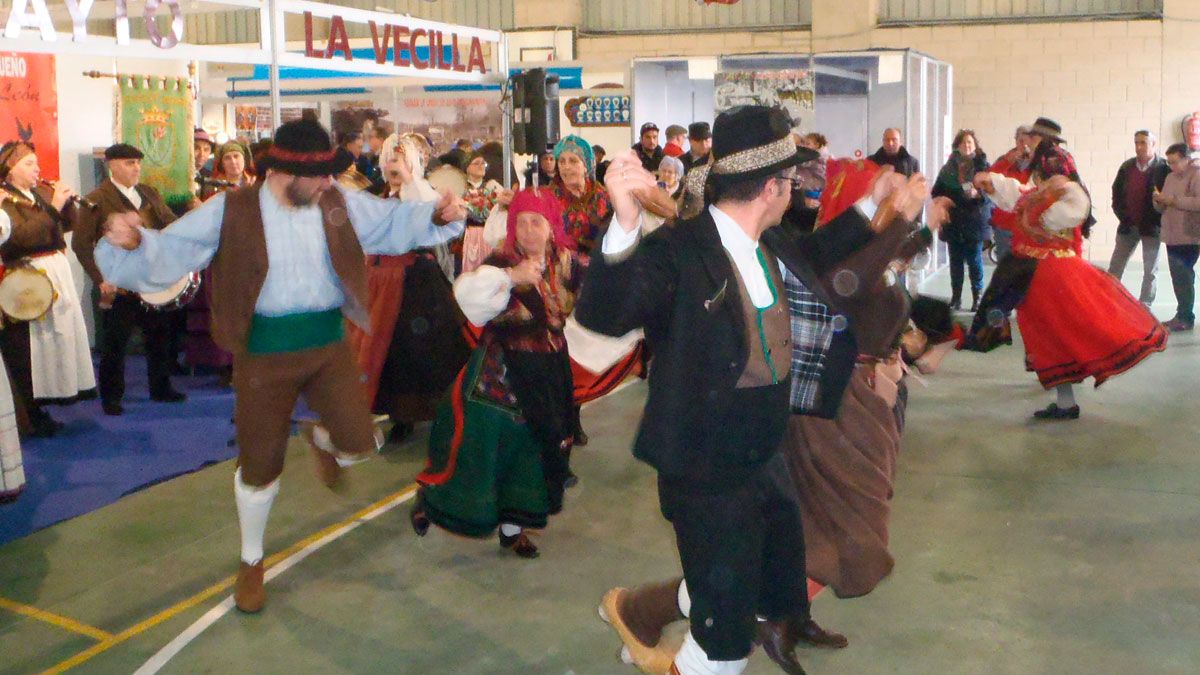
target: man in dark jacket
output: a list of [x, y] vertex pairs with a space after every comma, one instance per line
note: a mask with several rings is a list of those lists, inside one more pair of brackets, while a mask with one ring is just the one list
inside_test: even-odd
[[104, 154], [109, 175], [87, 198], [97, 206], [78, 220], [71, 244], [85, 272], [98, 290], [102, 327], [97, 346], [100, 357], [99, 370], [99, 391], [104, 414], [116, 416], [123, 414], [126, 352], [134, 327], [141, 328], [145, 344], [151, 401], [178, 402], [185, 400], [185, 395], [173, 388], [170, 379], [174, 359], [172, 335], [180, 310], [162, 311], [145, 307], [136, 294], [123, 291], [107, 281], [95, 262], [94, 248], [101, 235], [102, 225], [112, 213], [138, 212], [144, 227], [159, 231], [177, 219], [156, 189], [140, 182], [143, 153], [131, 144], [116, 144], [106, 149]]
[[640, 130], [639, 142], [632, 146], [643, 168], [652, 173], [656, 173], [664, 155], [663, 149], [658, 144], [659, 130], [655, 123], [649, 122], [643, 124]]
[[[634, 455], [656, 468], [662, 512], [674, 527], [685, 578], [632, 591], [616, 588], [605, 597], [604, 612], [630, 648], [634, 660], [645, 664], [663, 623], [688, 615], [692, 628], [674, 662], [681, 673], [716, 665], [739, 673], [756, 638], [787, 672], [800, 672], [794, 650], [799, 641], [829, 647], [846, 646], [845, 637], [825, 631], [812, 621], [805, 583], [803, 535], [795, 490], [779, 448], [789, 413], [791, 332], [780, 262], [811, 289], [819, 289], [818, 273], [871, 240], [871, 229], [862, 215], [847, 227], [831, 227], [800, 241], [765, 233], [779, 221], [790, 200], [796, 165], [816, 155], [792, 144], [788, 116], [781, 110], [748, 105], [722, 114], [716, 121], [710, 181], [715, 203], [695, 218], [657, 231], [639, 242], [639, 210], [632, 193], [653, 188], [654, 180], [631, 152], [615, 158], [608, 171], [608, 187], [616, 215], [604, 238], [601, 255], [594, 256], [575, 314], [583, 326], [606, 335], [622, 335], [641, 327], [655, 359], [644, 416], [634, 446]], [[768, 619], [759, 629], [757, 614]]]
[[1112, 188], [1112, 208], [1119, 222], [1115, 245], [1108, 272], [1118, 279], [1122, 277], [1129, 259], [1140, 242], [1142, 246], [1143, 277], [1139, 300], [1148, 306], [1154, 302], [1156, 291], [1156, 277], [1159, 253], [1161, 248], [1159, 235], [1161, 216], [1153, 206], [1152, 195], [1156, 189], [1161, 190], [1170, 171], [1166, 161], [1156, 153], [1157, 139], [1153, 133], [1142, 129], [1135, 134], [1135, 156], [1124, 162], [1118, 170]]
[[892, 166], [896, 172], [906, 177], [910, 177], [915, 174], [920, 172], [919, 161], [909, 153], [904, 145], [901, 131], [897, 128], [890, 128], [884, 131], [882, 145], [869, 159], [877, 164]]
[[680, 158], [684, 166], [685, 175], [695, 167], [706, 165], [711, 161], [712, 136], [710, 124], [702, 121], [690, 124], [688, 128], [689, 150]]

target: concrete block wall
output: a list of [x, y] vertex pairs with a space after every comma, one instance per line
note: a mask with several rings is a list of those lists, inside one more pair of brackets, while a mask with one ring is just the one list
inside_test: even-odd
[[[870, 47], [912, 48], [954, 65], [954, 126], [975, 129], [982, 145], [993, 159], [1010, 148], [1013, 129], [1044, 115], [1061, 123], [1084, 180], [1092, 191], [1099, 221], [1086, 252], [1093, 261], [1107, 261], [1117, 226], [1110, 207], [1110, 188], [1117, 166], [1132, 154], [1132, 135], [1144, 127], [1159, 133], [1163, 146], [1181, 140], [1179, 125], [1184, 115], [1200, 108], [1200, 42], [1195, 37], [1200, 2], [1189, 0], [1168, 11], [1166, 20], [1071, 22], [1020, 24], [928, 26], [874, 29], [870, 34]], [[577, 58], [628, 58], [656, 56], [703, 56], [757, 52], [808, 53], [812, 35], [806, 31], [777, 31], [625, 36], [579, 37]], [[842, 39], [821, 37], [822, 47], [828, 51], [862, 49], [862, 35], [849, 35]]]

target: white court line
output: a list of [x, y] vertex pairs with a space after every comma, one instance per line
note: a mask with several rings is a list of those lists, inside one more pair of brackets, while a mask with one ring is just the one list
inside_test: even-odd
[[[186, 646], [230, 611], [235, 606], [232, 594], [211, 609], [161, 649], [135, 672], [135, 675], [152, 675], [159, 672], [171, 659], [182, 651]], [[316, 551], [369, 521], [414, 498], [416, 491], [408, 490], [363, 515], [357, 519], [334, 530], [271, 567], [264, 575], [264, 582], [268, 582], [297, 564]]]
[[[234, 601], [232, 593], [201, 617], [160, 650], [137, 670], [133, 675], [155, 675], [189, 644], [233, 609]], [[300, 562], [314, 552], [360, 526], [360, 525], [381, 515], [415, 497], [417, 491], [406, 491], [357, 519], [334, 530], [271, 567], [264, 575], [264, 583], [270, 581]], [[611, 396], [641, 380], [635, 378], [628, 378], [607, 395]], [[585, 409], [597, 401], [590, 401], [581, 407]]]

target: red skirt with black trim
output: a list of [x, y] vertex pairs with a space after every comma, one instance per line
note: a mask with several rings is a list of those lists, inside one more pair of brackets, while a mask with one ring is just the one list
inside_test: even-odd
[[1108, 379], [1132, 368], [1153, 353], [1165, 350], [1168, 334], [1161, 323], [1113, 277], [1078, 257], [1051, 257], [1040, 261], [1024, 300], [1017, 308], [1019, 325], [1026, 349], [1026, 361], [1046, 389], [1069, 383], [1079, 383], [1092, 376], [1097, 387]]

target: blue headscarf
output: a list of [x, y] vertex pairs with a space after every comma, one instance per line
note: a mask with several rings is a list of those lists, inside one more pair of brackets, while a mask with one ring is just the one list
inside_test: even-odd
[[560, 140], [555, 146], [553, 153], [556, 162], [563, 152], [578, 154], [583, 161], [587, 169], [587, 173], [589, 177], [594, 176], [595, 168], [595, 161], [594, 152], [590, 144], [584, 139], [575, 135], [568, 135]]

